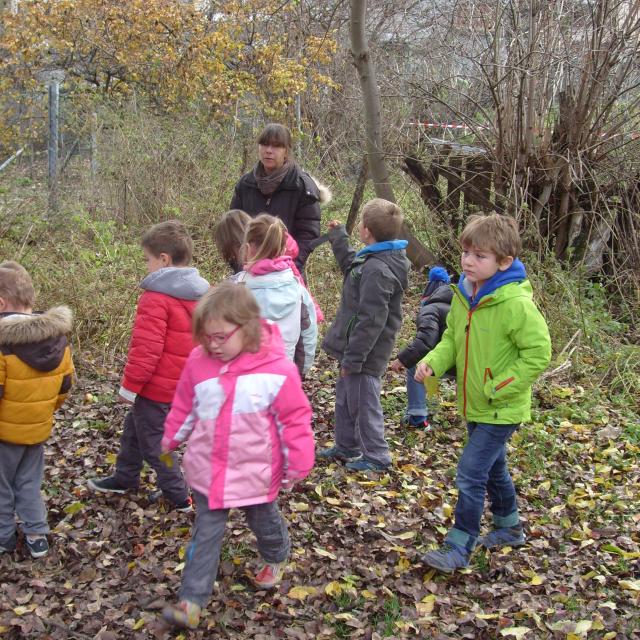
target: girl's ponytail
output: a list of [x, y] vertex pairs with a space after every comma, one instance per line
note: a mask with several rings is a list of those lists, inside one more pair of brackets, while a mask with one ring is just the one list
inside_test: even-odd
[[246, 261], [250, 264], [253, 264], [263, 259], [273, 259], [286, 253], [286, 245], [287, 231], [283, 222], [279, 219], [264, 213], [251, 220], [247, 226], [245, 237], [245, 244], [251, 244], [256, 250], [251, 259]]

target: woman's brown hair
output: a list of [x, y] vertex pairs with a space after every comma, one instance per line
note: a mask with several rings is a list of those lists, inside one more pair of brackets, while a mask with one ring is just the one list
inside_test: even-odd
[[201, 345], [206, 351], [210, 353], [209, 342], [206, 337], [205, 325], [212, 318], [221, 319], [232, 324], [240, 326], [244, 339], [243, 351], [256, 352], [260, 349], [262, 328], [260, 317], [260, 309], [255, 298], [249, 289], [244, 284], [226, 281], [211, 288], [200, 300], [194, 311], [192, 323], [194, 340]]
[[292, 136], [290, 131], [286, 126], [275, 123], [268, 123], [259, 136], [257, 141], [259, 145], [269, 145], [282, 147], [286, 148], [289, 152], [292, 150]]
[[251, 265], [263, 259], [274, 258], [285, 254], [286, 250], [286, 243], [287, 231], [283, 222], [279, 219], [266, 213], [262, 213], [250, 221], [247, 227], [244, 240], [245, 245], [251, 244], [257, 249], [251, 260], [244, 260]]

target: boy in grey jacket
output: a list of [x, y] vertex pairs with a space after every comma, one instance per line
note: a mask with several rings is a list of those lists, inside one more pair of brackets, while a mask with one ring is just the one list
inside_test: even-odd
[[336, 316], [323, 341], [323, 349], [331, 356], [339, 360], [342, 369], [336, 385], [335, 420], [335, 445], [319, 452], [319, 458], [344, 460], [348, 469], [382, 471], [387, 469], [391, 462], [389, 447], [384, 435], [384, 419], [380, 401], [381, 379], [385, 371], [394, 346], [396, 336], [402, 322], [402, 297], [408, 283], [409, 264], [405, 254], [406, 240], [398, 240], [403, 218], [400, 207], [377, 197], [364, 205], [358, 227], [360, 239], [367, 246], [358, 252], [349, 246], [349, 239], [344, 226], [338, 221], [329, 222], [329, 237], [335, 257], [344, 275], [341, 300]]

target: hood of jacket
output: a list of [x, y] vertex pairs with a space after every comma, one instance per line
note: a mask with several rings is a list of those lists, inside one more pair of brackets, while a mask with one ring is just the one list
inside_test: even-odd
[[279, 271], [275, 271], [261, 275], [254, 275], [248, 272], [242, 281], [252, 292], [257, 299], [263, 315], [275, 321], [282, 319], [290, 315], [300, 303], [301, 299], [300, 286], [293, 272], [290, 268]]
[[241, 352], [237, 357], [223, 365], [222, 370], [232, 372], [238, 371], [243, 372], [249, 372], [258, 369], [262, 369], [266, 364], [282, 358], [285, 354], [284, 344], [279, 331], [278, 326], [269, 320], [261, 319], [260, 321], [262, 326], [261, 341], [260, 347], [257, 353], [247, 352]]
[[421, 305], [436, 303], [441, 303], [450, 304], [453, 296], [453, 290], [449, 284], [441, 281], [434, 281], [429, 283], [421, 300]]
[[21, 360], [38, 371], [52, 371], [58, 367], [62, 361], [67, 343], [66, 334], [71, 333], [73, 314], [67, 306], [59, 306], [42, 313], [30, 314], [14, 313], [0, 314], [0, 346], [4, 352], [14, 354]]
[[191, 267], [165, 267], [146, 276], [139, 285], [142, 289], [164, 294], [176, 298], [186, 300], [198, 300], [209, 290], [209, 283], [199, 275], [198, 269]]
[[473, 297], [473, 284], [466, 279], [464, 274], [461, 275], [458, 285], [458, 288], [467, 301], [471, 309], [478, 305], [481, 299], [492, 294], [505, 285], [514, 282], [519, 283], [524, 281], [527, 277], [526, 270], [522, 262], [516, 258], [508, 269], [504, 271], [498, 271], [492, 277], [485, 281]]
[[400, 283], [403, 289], [406, 290], [408, 286], [408, 274], [406, 254], [404, 248], [408, 243], [404, 240], [395, 240], [372, 244], [366, 247], [356, 254], [356, 258], [352, 262], [351, 269], [366, 260], [376, 259], [384, 262]]

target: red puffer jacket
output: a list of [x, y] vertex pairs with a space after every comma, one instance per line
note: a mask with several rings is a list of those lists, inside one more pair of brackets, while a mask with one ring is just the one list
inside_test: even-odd
[[176, 386], [187, 358], [194, 346], [191, 327], [193, 311], [199, 298], [209, 287], [208, 282], [199, 276], [196, 269], [184, 267], [169, 267], [151, 274], [139, 285], [145, 289], [138, 303], [120, 394], [132, 401], [137, 394], [154, 401], [168, 403], [172, 401]]

